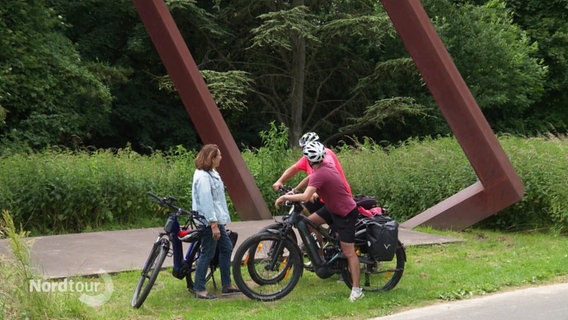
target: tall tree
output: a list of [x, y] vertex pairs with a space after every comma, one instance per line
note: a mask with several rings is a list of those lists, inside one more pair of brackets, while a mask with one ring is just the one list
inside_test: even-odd
[[545, 91], [541, 99], [532, 105], [530, 109], [525, 113], [526, 123], [529, 129], [535, 132], [553, 132], [565, 134], [568, 132], [568, 11], [568, 3], [564, 0], [550, 0], [546, 1], [526, 0], [506, 0], [507, 6], [513, 10], [513, 20], [527, 32], [530, 39], [538, 44], [538, 56], [549, 69], [545, 85]]
[[[122, 146], [129, 142], [136, 151], [150, 151], [154, 149], [167, 149], [179, 144], [189, 147], [195, 146], [199, 140], [174, 87], [130, 0], [121, 0], [109, 2], [102, 2], [98, 0], [73, 1], [59, 0], [49, 0], [72, 26], [65, 32], [77, 46], [85, 59], [105, 63], [96, 70], [108, 81], [114, 97], [111, 116], [113, 130], [106, 135], [99, 138], [99, 146]], [[215, 22], [215, 2], [187, 0], [165, 0], [194, 58], [198, 64], [218, 106], [228, 119], [231, 126], [242, 130], [234, 130], [236, 136], [243, 135], [245, 131], [239, 117], [247, 112], [244, 101], [251, 84], [251, 80], [246, 73], [235, 68], [227, 56], [227, 49], [220, 50], [225, 39], [232, 35]]]
[[[271, 118], [286, 124], [289, 128], [290, 144], [295, 144], [302, 133], [309, 130], [317, 130], [325, 137], [336, 133], [341, 126], [349, 124], [352, 117], [360, 117], [365, 108], [373, 104], [378, 96], [359, 86], [359, 81], [373, 73], [379, 58], [375, 54], [379, 52], [383, 38], [395, 34], [387, 16], [374, 1], [305, 1], [296, 0], [277, 2], [260, 2], [240, 1], [238, 5], [243, 6], [247, 3], [245, 11], [229, 4], [225, 9], [225, 14], [240, 18], [236, 22], [242, 27], [243, 21], [250, 26], [250, 33], [244, 32], [240, 38], [247, 41], [236, 43], [247, 51], [241, 57], [242, 68], [250, 73], [255, 81], [254, 101]], [[226, 19], [229, 25], [233, 24], [232, 20]]]
[[464, 4], [457, 6], [446, 0], [427, 0], [426, 6], [433, 19], [435, 25], [457, 66], [485, 115], [494, 129], [504, 132], [525, 133], [524, 116], [531, 105], [541, 97], [547, 69], [536, 56], [538, 47], [536, 43], [530, 40], [524, 31], [514, 24], [510, 10], [506, 9], [504, 2], [497, 0], [488, 1], [482, 5]]
[[27, 144], [35, 149], [53, 145], [77, 146], [91, 140], [92, 135], [108, 128], [108, 115], [111, 98], [108, 88], [91, 72], [89, 64], [82, 61], [73, 44], [58, 31], [63, 25], [63, 21], [59, 20], [55, 12], [47, 7], [44, 1], [1, 1], [0, 8], [0, 105], [5, 115], [5, 125], [0, 127], [0, 135], [4, 143]]

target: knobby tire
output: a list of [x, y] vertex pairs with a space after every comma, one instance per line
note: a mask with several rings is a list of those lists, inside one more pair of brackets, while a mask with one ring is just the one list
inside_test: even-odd
[[[363, 255], [360, 260], [366, 261], [370, 263], [361, 263], [360, 284], [364, 291], [374, 292], [391, 290], [398, 284], [402, 277], [404, 270], [406, 259], [405, 249], [402, 243], [399, 242], [395, 255], [392, 261], [375, 261], [366, 254]], [[344, 281], [348, 288], [352, 288], [351, 272], [346, 265], [342, 271], [342, 276]]]
[[290, 241], [289, 237], [283, 239], [278, 235], [268, 232], [263, 232], [255, 235], [245, 240], [239, 247], [235, 253], [232, 265], [233, 269], [233, 276], [235, 283], [242, 293], [251, 299], [263, 301], [271, 301], [281, 299], [290, 293], [297, 284], [303, 272], [303, 260], [297, 244]]
[[142, 271], [131, 302], [132, 307], [139, 308], [143, 303], [147, 297], [152, 287], [155, 282], [164, 262], [169, 250], [169, 246], [167, 244], [165, 239], [161, 239], [160, 241], [156, 241], [154, 244]]

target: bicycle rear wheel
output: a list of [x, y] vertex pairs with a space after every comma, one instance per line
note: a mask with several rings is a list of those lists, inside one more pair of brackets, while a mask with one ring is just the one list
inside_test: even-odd
[[289, 239], [282, 239], [277, 235], [270, 233], [263, 233], [252, 236], [242, 243], [235, 253], [233, 261], [233, 277], [238, 288], [248, 297], [252, 299], [264, 301], [271, 301], [283, 298], [292, 291], [298, 282], [303, 272], [303, 261], [298, 246]]
[[154, 284], [161, 269], [164, 261], [169, 251], [169, 240], [162, 238], [155, 242], [147, 259], [136, 287], [133, 296], [131, 303], [132, 307], [139, 308], [143, 303], [147, 297], [153, 285]]
[[[201, 251], [201, 244], [200, 240], [195, 242], [190, 244], [190, 245], [185, 263], [187, 263], [189, 267], [186, 277], [186, 282], [188, 291], [192, 293], [195, 291], [193, 289], [195, 281], [195, 272], [200, 255]], [[206, 283], [213, 278], [214, 274], [217, 267], [212, 261], [209, 266], [205, 279]], [[213, 279], [214, 285], [216, 288], [216, 283]]]
[[[406, 260], [406, 256], [405, 249], [402, 243], [399, 242], [395, 257], [390, 261], [376, 261], [368, 256], [368, 254], [363, 254], [360, 260], [369, 262], [367, 263], [361, 262], [360, 284], [364, 291], [376, 292], [379, 291], [387, 291], [393, 289], [399, 282], [404, 272], [404, 268]], [[351, 273], [346, 266], [342, 271], [343, 280], [348, 287], [352, 289], [352, 284]]]

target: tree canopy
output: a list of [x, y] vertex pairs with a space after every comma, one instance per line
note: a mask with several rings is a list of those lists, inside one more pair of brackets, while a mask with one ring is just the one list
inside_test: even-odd
[[107, 115], [110, 111], [112, 97], [108, 88], [99, 77], [90, 70], [95, 62], [82, 60], [74, 45], [60, 30], [65, 28], [65, 23], [57, 15], [55, 11], [47, 7], [41, 2], [2, 1], [0, 8], [0, 104], [4, 121], [1, 127], [3, 143], [10, 145], [25, 143], [34, 148], [40, 148], [52, 145], [73, 145], [90, 143], [92, 135], [109, 129]]
[[[166, 0], [167, 4], [214, 98], [238, 143], [244, 147], [255, 147], [261, 143], [258, 134], [276, 120], [288, 127], [291, 146], [305, 131], [316, 131], [330, 145], [354, 136], [395, 143], [408, 138], [446, 134], [450, 131], [380, 3], [372, 0], [292, 0], [288, 1], [218, 0]], [[0, 136], [4, 145], [25, 145], [35, 149], [56, 145], [71, 147], [117, 148], [130, 144], [133, 149], [144, 152], [181, 145], [192, 147], [199, 143], [199, 139], [130, 0], [102, 1], [43, 0], [31, 2], [0, 0]], [[560, 0], [545, 5], [538, 1], [496, 0], [424, 0], [423, 5], [474, 96], [495, 131], [529, 135], [548, 130], [564, 134], [568, 128], [566, 48], [567, 8]]]

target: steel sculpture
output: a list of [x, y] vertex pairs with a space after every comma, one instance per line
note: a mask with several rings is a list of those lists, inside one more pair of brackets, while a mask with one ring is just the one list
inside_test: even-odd
[[[383, 5], [450, 127], [477, 175], [479, 181], [403, 223], [402, 227], [411, 228], [421, 225], [429, 225], [436, 228], [460, 230], [472, 225], [519, 201], [523, 197], [524, 187], [443, 44], [431, 23], [419, 0], [380, 0]], [[225, 156], [221, 171], [228, 187], [229, 194], [241, 218], [245, 220], [270, 218], [270, 213], [212, 97], [163, 0], [132, 0], [203, 142], [219, 144]]]

